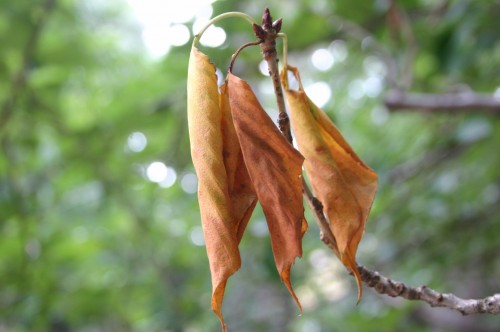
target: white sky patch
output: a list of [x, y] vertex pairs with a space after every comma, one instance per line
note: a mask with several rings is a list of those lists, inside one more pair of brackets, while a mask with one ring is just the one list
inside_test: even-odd
[[[195, 19], [195, 23], [204, 21], [208, 21], [212, 13], [212, 9], [211, 4], [216, 0], [184, 0], [180, 1], [164, 0], [126, 0], [135, 16], [143, 28], [142, 39], [150, 55], [157, 59], [167, 54], [171, 47], [176, 46], [181, 46], [189, 42], [191, 34], [185, 23]], [[221, 38], [220, 31], [216, 33], [219, 42]], [[222, 43], [225, 40], [225, 34]]]

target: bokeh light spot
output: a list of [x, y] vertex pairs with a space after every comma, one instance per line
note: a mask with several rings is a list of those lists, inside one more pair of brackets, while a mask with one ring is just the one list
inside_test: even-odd
[[164, 188], [168, 188], [172, 186], [173, 186], [176, 181], [177, 177], [177, 174], [174, 168], [170, 167], [167, 166], [167, 173], [164, 179], [160, 182], [159, 183], [160, 187]]
[[264, 60], [262, 60], [259, 65], [259, 71], [265, 76], [270, 76], [269, 73], [269, 68], [267, 62]]
[[226, 39], [226, 35], [225, 30], [219, 27], [213, 26], [211, 26], [205, 31], [200, 40], [200, 43], [205, 46], [210, 47], [217, 47], [223, 44]]
[[196, 193], [198, 189], [198, 181], [196, 175], [193, 173], [187, 173], [182, 176], [181, 181], [181, 187], [185, 193], [193, 194]]
[[348, 51], [346, 45], [346, 43], [342, 40], [335, 40], [330, 44], [329, 49], [334, 58], [334, 60], [340, 62], [344, 61], [347, 57], [348, 55]]
[[331, 96], [331, 89], [329, 85], [327, 83], [323, 82], [317, 82], [305, 88], [305, 92], [314, 103], [319, 107], [323, 107], [330, 100]]
[[364, 80], [363, 85], [363, 90], [366, 95], [367, 96], [373, 98], [379, 96], [382, 91], [383, 87], [382, 82], [378, 77], [369, 77], [368, 79]]
[[333, 65], [334, 63], [334, 58], [330, 51], [326, 49], [318, 49], [312, 54], [311, 59], [312, 63], [318, 70], [325, 71], [329, 70]]
[[185, 25], [181, 24], [175, 24], [170, 27], [167, 34], [168, 38], [170, 44], [174, 46], [181, 46], [185, 44], [189, 41], [190, 37], [190, 33], [188, 28]]
[[159, 183], [165, 180], [167, 177], [168, 170], [166, 165], [162, 162], [156, 161], [157, 162], [153, 162], [147, 167], [146, 171], [146, 175], [148, 179], [152, 182]]
[[204, 236], [202, 228], [200, 226], [196, 226], [194, 227], [193, 227], [190, 233], [190, 239], [193, 244], [197, 246], [204, 246], [205, 244]]
[[141, 132], [133, 132], [128, 136], [127, 141], [127, 145], [130, 150], [134, 152], [140, 152], [144, 150], [147, 145], [147, 139], [145, 135]]

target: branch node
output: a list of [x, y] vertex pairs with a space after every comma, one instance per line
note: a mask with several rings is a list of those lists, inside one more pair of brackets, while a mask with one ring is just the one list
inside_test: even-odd
[[396, 282], [395, 285], [396, 295], [399, 296], [404, 292], [406, 288], [405, 285], [399, 282]]
[[[418, 294], [419, 294], [417, 290], [413, 288], [409, 288], [408, 291], [408, 299], [413, 300], [415, 300], [419, 298]], [[422, 288], [423, 290], [423, 287]]]
[[376, 286], [374, 287], [377, 292], [384, 294], [386, 293], [386, 288], [384, 284], [382, 283], [378, 283], [374, 285]]

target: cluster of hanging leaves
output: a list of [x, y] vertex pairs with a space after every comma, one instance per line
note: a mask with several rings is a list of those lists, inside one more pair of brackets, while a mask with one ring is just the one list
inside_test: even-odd
[[250, 87], [245, 81], [230, 73], [222, 86], [218, 89], [215, 67], [206, 56], [193, 45], [190, 56], [188, 74], [188, 118], [192, 160], [198, 177], [198, 196], [202, 223], [212, 278], [212, 309], [221, 320], [222, 330], [226, 330], [221, 310], [226, 283], [229, 277], [241, 267], [241, 259], [238, 246], [258, 199], [262, 207], [267, 220], [276, 267], [282, 280], [301, 309], [300, 304], [291, 286], [290, 269], [296, 258], [302, 256], [302, 238], [307, 228], [302, 197], [302, 166], [304, 165], [315, 194], [324, 206], [324, 211], [330, 222], [330, 228], [335, 238], [339, 258], [356, 276], [360, 298], [361, 294], [360, 278], [356, 265], [355, 255], [377, 187], [377, 175], [357, 156], [325, 113], [312, 103], [304, 92], [297, 69], [288, 66], [299, 82], [299, 90], [289, 90], [285, 72], [281, 73], [290, 109], [292, 127], [298, 143], [300, 154], [284, 137], [262, 107]]
[[281, 278], [300, 306], [291, 286], [290, 270], [295, 258], [302, 255], [301, 239], [307, 227], [304, 215], [301, 175], [304, 158], [286, 140], [263, 109], [247, 83], [230, 73], [227, 82], [218, 90], [214, 65], [209, 62], [208, 57], [193, 47], [190, 58], [188, 77], [188, 117], [192, 159], [198, 178], [198, 193], [201, 216], [212, 277], [212, 308], [225, 327], [221, 312], [222, 300], [227, 280], [241, 265], [238, 246], [258, 198], [268, 222], [275, 262]]

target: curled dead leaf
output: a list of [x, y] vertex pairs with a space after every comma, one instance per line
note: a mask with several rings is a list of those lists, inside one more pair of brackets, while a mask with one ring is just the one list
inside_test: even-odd
[[288, 66], [288, 70], [292, 72], [299, 83], [299, 90], [293, 90], [289, 88], [285, 76], [286, 72], [282, 73], [282, 80], [285, 87], [286, 97], [290, 108], [292, 128], [296, 137], [299, 150], [305, 158], [304, 165], [315, 195], [323, 204], [325, 213], [329, 220], [331, 230], [336, 240], [340, 259], [355, 275], [358, 287], [358, 302], [362, 295], [361, 279], [358, 271], [355, 257], [377, 189], [377, 174], [362, 161], [352, 149], [328, 116], [307, 97], [302, 86], [297, 68]]
[[302, 180], [301, 176], [303, 159], [302, 155], [292, 147], [274, 124], [262, 107], [248, 84], [231, 73], [228, 73], [228, 89], [231, 112], [247, 169], [262, 207], [268, 223], [275, 262], [281, 278], [301, 310], [301, 306], [292, 288], [290, 278], [290, 269], [296, 258], [302, 255], [301, 239], [308, 226], [304, 217], [304, 210], [302, 198]]
[[198, 178], [198, 196], [202, 223], [212, 278], [212, 309], [220, 319], [224, 331], [225, 325], [221, 311], [222, 303], [227, 279], [240, 268], [241, 262], [238, 245], [256, 203], [257, 198], [244, 163], [229, 109], [229, 102], [225, 87], [222, 87], [219, 95], [214, 66], [205, 55], [194, 46], [191, 51], [188, 70], [188, 115], [189, 133], [192, 159]]

